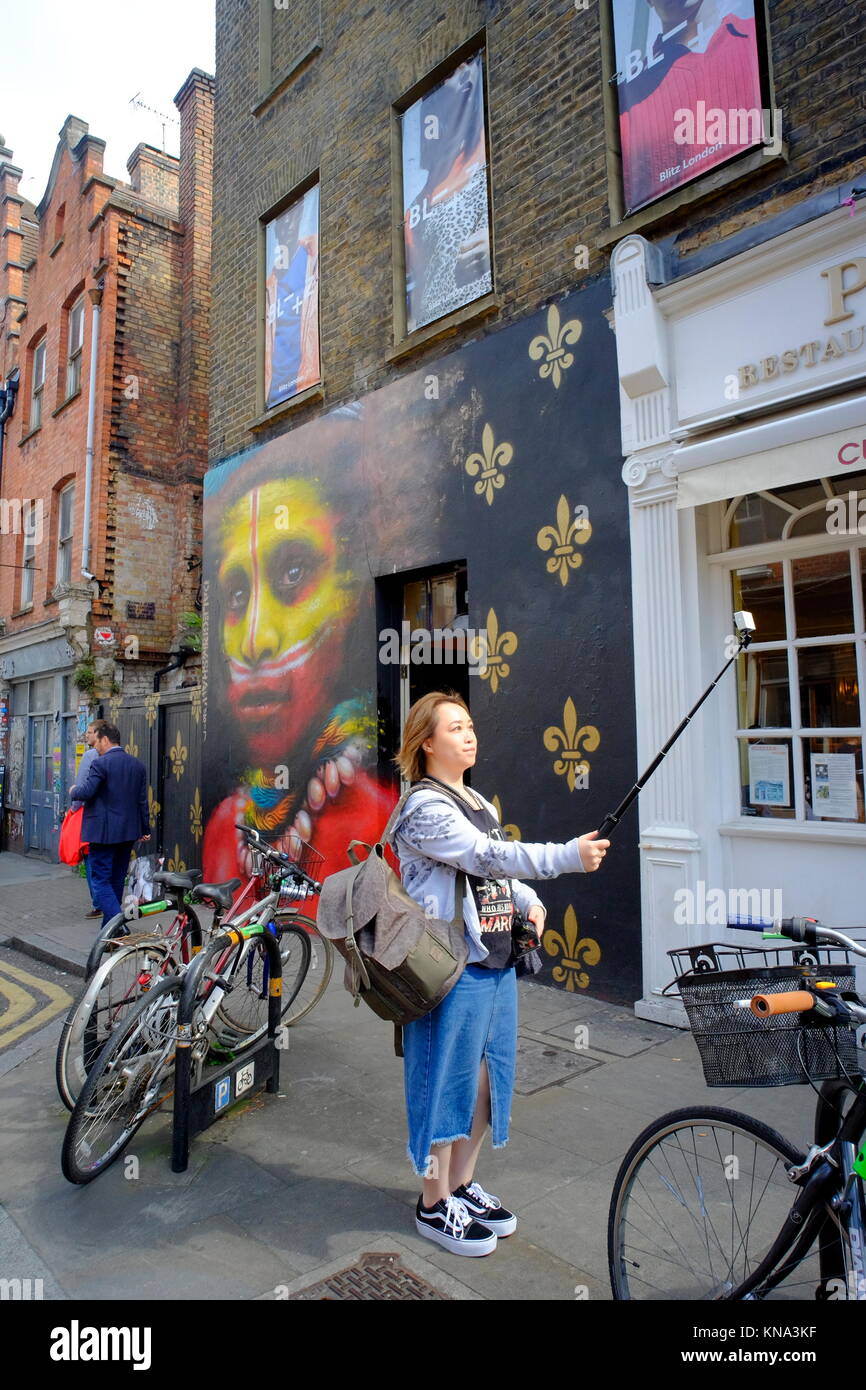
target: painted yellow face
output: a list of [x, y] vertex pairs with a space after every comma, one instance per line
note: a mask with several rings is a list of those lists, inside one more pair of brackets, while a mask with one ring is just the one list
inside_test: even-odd
[[253, 750], [263, 758], [276, 757], [313, 722], [339, 663], [345, 622], [352, 612], [351, 575], [340, 571], [333, 519], [312, 482], [300, 479], [282, 479], [254, 488], [226, 512], [222, 525], [222, 559], [218, 575], [223, 621], [223, 643], [229, 667], [231, 703]]

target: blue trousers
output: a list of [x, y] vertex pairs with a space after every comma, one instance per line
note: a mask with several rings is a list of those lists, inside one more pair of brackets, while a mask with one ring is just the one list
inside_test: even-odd
[[103, 926], [121, 911], [121, 901], [132, 848], [135, 840], [113, 844], [91, 843], [89, 852], [91, 888], [94, 902], [103, 912]]
[[91, 863], [89, 853], [84, 855], [85, 873], [91, 900], [91, 906], [96, 909], [97, 906], [93, 892]]

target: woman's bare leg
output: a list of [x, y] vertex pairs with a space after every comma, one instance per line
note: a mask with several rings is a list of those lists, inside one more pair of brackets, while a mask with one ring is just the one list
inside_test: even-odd
[[453, 1145], [449, 1144], [431, 1146], [431, 1153], [428, 1159], [428, 1173], [423, 1182], [423, 1205], [429, 1209], [440, 1199], [447, 1199], [452, 1190], [449, 1180], [451, 1157]]
[[490, 1087], [486, 1060], [482, 1058], [479, 1076], [479, 1086], [475, 1113], [469, 1139], [458, 1140], [453, 1142], [448, 1177], [451, 1192], [463, 1184], [470, 1184], [473, 1180], [475, 1165], [491, 1116]]

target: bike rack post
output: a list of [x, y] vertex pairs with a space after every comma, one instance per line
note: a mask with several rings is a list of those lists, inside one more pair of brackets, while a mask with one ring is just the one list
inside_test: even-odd
[[206, 1114], [197, 1102], [204, 1091], [222, 1085], [230, 1096], [233, 1077], [237, 1095], [237, 1075], [254, 1066], [269, 1093], [275, 1093], [279, 1083], [279, 1053], [276, 1040], [281, 1015], [282, 963], [278, 940], [274, 934], [266, 930], [254, 939], [263, 941], [267, 952], [269, 967], [268, 1027], [266, 1036], [238, 1059], [217, 1070], [193, 1092], [191, 1085], [192, 1025], [195, 999], [201, 981], [213, 959], [244, 940], [242, 933], [230, 928], [219, 934], [208, 947], [197, 954], [185, 974], [178, 1009], [173, 1123], [172, 1128], [172, 1172], [183, 1172], [187, 1170], [191, 1138], [216, 1120], [224, 1107]]

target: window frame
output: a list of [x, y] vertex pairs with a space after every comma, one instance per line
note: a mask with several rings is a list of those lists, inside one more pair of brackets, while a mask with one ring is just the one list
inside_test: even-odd
[[[86, 296], [82, 292], [67, 310], [67, 359], [65, 400], [69, 400], [81, 390], [81, 384], [83, 351], [85, 335], [85, 320]], [[78, 342], [73, 345], [73, 329], [78, 311], [80, 311]]]
[[[43, 331], [42, 335], [33, 346], [31, 350], [31, 374], [30, 407], [28, 431], [31, 433], [41, 428], [43, 413], [43, 400], [47, 371], [47, 334]], [[41, 363], [41, 376], [39, 369]]]
[[[740, 727], [736, 688], [719, 726], [720, 763], [726, 788], [725, 801], [730, 813], [725, 818], [727, 828], [745, 829], [756, 834], [810, 833], [822, 839], [866, 840], [866, 821], [807, 818], [805, 785], [809, 742], [817, 737], [860, 740], [862, 772], [866, 783], [866, 572], [863, 559], [866, 554], [866, 534], [836, 534], [791, 536], [722, 550], [707, 555], [707, 562], [720, 584], [726, 603], [730, 604], [734, 571], [752, 565], [773, 564], [782, 566], [786, 627], [785, 637], [765, 642], [754, 640], [747, 649], [753, 654], [770, 653], [786, 656], [791, 724], [757, 729]], [[804, 558], [847, 552], [852, 587], [853, 627], [850, 632], [804, 637], [795, 637], [793, 570], [794, 562]], [[850, 644], [854, 649], [860, 704], [858, 725], [816, 728], [802, 723], [799, 651]], [[743, 814], [739, 752], [741, 743], [784, 740], [791, 747], [792, 802], [793, 816], [778, 817]], [[745, 494], [713, 505], [723, 548], [727, 544], [733, 514]], [[814, 502], [786, 520], [786, 528], [815, 508]], [[845, 479], [817, 479], [832, 498], [827, 481], [846, 483]]]
[[[258, 217], [258, 292], [257, 377], [256, 398], [257, 416], [248, 427], [256, 428], [312, 399], [321, 399], [324, 391], [324, 377], [322, 356], [321, 279], [321, 261], [322, 187], [321, 172], [318, 167], [296, 184], [288, 194]], [[318, 380], [282, 400], [269, 406], [267, 402], [266, 379], [266, 342], [268, 329], [267, 310], [267, 285], [268, 275], [267, 258], [268, 230], [271, 224], [304, 198], [314, 188], [318, 188], [318, 252], [319, 268], [316, 292], [317, 297], [316, 312], [318, 335]]]
[[[74, 480], [60, 487], [57, 493], [57, 544], [55, 568], [55, 584], [67, 586], [72, 583], [72, 566], [74, 531], [75, 485]], [[64, 535], [63, 522], [64, 500], [69, 497], [68, 533]], [[65, 567], [68, 571], [65, 575], [61, 572]]]
[[[392, 265], [392, 282], [393, 350], [387, 355], [391, 360], [467, 321], [497, 312], [499, 308], [497, 287], [495, 221], [489, 81], [489, 60], [486, 30], [480, 30], [451, 53], [397, 99], [391, 106]], [[485, 143], [491, 290], [435, 319], [410, 331], [408, 327], [406, 282], [407, 276], [404, 224], [403, 140], [403, 117], [410, 108], [440, 85], [462, 64], [479, 55], [481, 59], [484, 137]]]

